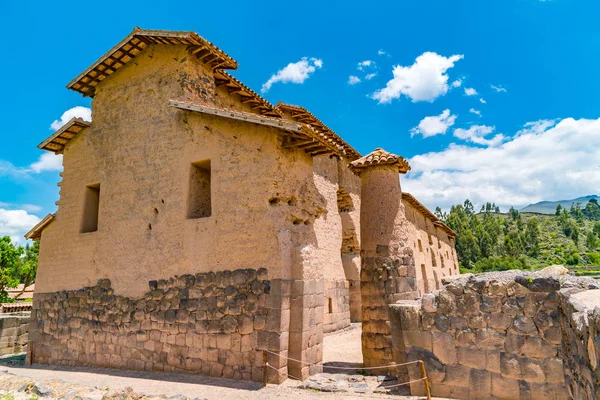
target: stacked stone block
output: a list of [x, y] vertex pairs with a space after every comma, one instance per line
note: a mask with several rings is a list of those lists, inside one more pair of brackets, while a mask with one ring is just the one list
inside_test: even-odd
[[363, 323], [362, 328], [362, 349], [365, 367], [388, 365], [394, 362], [392, 351], [392, 342], [389, 313], [388, 311], [389, 305], [399, 300], [416, 298], [418, 294], [414, 274], [414, 257], [412, 257], [412, 249], [406, 247], [401, 249], [402, 253], [398, 254], [398, 249], [391, 249], [387, 246], [378, 245], [375, 257], [363, 257], [361, 274], [362, 312]]
[[[97, 366], [124, 369], [191, 373], [245, 380], [263, 380], [263, 349], [278, 353], [287, 351], [287, 329], [282, 323], [284, 296], [281, 281], [268, 281], [266, 268], [257, 270], [249, 269], [191, 274], [149, 282], [149, 290], [142, 298], [133, 299], [115, 294], [108, 279], [101, 279], [96, 286], [73, 291], [35, 294], [30, 330], [31, 350], [30, 355], [32, 363], [76, 366]], [[282, 379], [277, 374], [270, 376], [271, 381], [278, 382]], [[285, 370], [281, 360], [272, 364]]]
[[562, 340], [562, 347], [561, 356], [565, 364], [565, 378], [570, 398], [585, 400], [591, 400], [600, 398], [600, 289], [586, 291], [567, 289], [559, 292], [559, 304]]
[[288, 369], [290, 377], [303, 380], [316, 373], [322, 372], [323, 331], [324, 301], [324, 282], [322, 278], [318, 280], [293, 280], [291, 287], [291, 309], [289, 329], [290, 333], [289, 346], [289, 357], [294, 360], [288, 360]]
[[[559, 352], [561, 348], [561, 335], [557, 305], [558, 290], [562, 287], [559, 280], [548, 276], [528, 276], [512, 273], [457, 279], [438, 292], [423, 296], [420, 301], [407, 301], [391, 306], [394, 347], [404, 354], [407, 360], [424, 360], [434, 396], [462, 399], [567, 399], [567, 394], [564, 382], [563, 362]], [[422, 381], [411, 385], [412, 394], [423, 395], [425, 390]], [[417, 365], [408, 369], [410, 380], [421, 378], [421, 372]]]
[[0, 355], [12, 354], [21, 352], [25, 350], [28, 340], [28, 326], [30, 322], [31, 312], [16, 312], [12, 313], [0, 314]]
[[323, 329], [324, 333], [328, 333], [343, 329], [349, 326], [351, 322], [350, 317], [350, 282], [346, 280], [328, 280], [324, 282], [324, 310]]

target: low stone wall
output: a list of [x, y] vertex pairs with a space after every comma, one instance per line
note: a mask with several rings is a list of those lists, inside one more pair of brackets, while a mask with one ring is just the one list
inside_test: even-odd
[[330, 333], [347, 327], [351, 324], [350, 315], [350, 283], [346, 280], [329, 280], [324, 282], [324, 295], [325, 299], [324, 310], [323, 329], [324, 333]]
[[570, 397], [574, 399], [591, 400], [600, 399], [600, 290], [588, 290], [584, 291], [569, 289], [559, 292], [559, 304], [562, 340], [561, 356], [565, 364], [565, 378]]
[[4, 355], [22, 352], [25, 350], [28, 340], [28, 327], [30, 322], [31, 312], [16, 312], [14, 313], [0, 314], [0, 355]]
[[[257, 349], [287, 352], [288, 340], [287, 327], [281, 325], [289, 322], [289, 306], [284, 319], [282, 301], [289, 293], [289, 282], [269, 281], [266, 268], [185, 275], [165, 280], [149, 281], [150, 291], [140, 298], [134, 299], [116, 295], [108, 279], [100, 280], [96, 286], [73, 291], [53, 293], [35, 293], [30, 338], [32, 342], [31, 362], [42, 364], [81, 365], [152, 371], [184, 372], [238, 379], [260, 381], [263, 377], [263, 352]], [[279, 360], [277, 367], [285, 371], [286, 367]]]
[[[424, 296], [418, 301], [401, 301], [390, 307], [394, 354], [397, 362], [424, 360], [434, 396], [462, 399], [567, 399], [561, 344], [561, 332], [558, 308], [558, 292], [563, 285], [588, 288], [591, 280], [578, 280], [564, 277], [560, 280], [551, 276], [525, 273], [518, 271], [508, 271], [504, 273], [493, 273], [455, 279], [438, 292]], [[410, 380], [421, 378], [421, 372], [417, 365], [407, 368]], [[425, 394], [422, 381], [411, 385], [412, 395]]]

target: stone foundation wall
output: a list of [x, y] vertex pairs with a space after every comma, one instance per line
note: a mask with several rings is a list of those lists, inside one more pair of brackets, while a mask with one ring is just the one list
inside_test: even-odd
[[[294, 280], [291, 284], [289, 331], [289, 358], [299, 361], [289, 360], [288, 370], [291, 377], [303, 380], [316, 373], [323, 372], [321, 363], [323, 354], [323, 331], [324, 323], [323, 319], [324, 313], [324, 282], [322, 278], [317, 280]], [[281, 358], [278, 362], [286, 362]], [[270, 358], [268, 364], [272, 365]]]
[[0, 355], [12, 354], [21, 352], [25, 350], [28, 340], [28, 326], [30, 322], [31, 312], [18, 312], [12, 313], [0, 314]]
[[600, 289], [583, 291], [577, 290], [562, 290], [559, 295], [559, 304], [562, 341], [561, 357], [565, 364], [565, 378], [570, 397], [574, 399], [591, 400], [600, 398]]
[[[286, 352], [288, 344], [289, 296], [286, 320], [285, 315], [285, 284], [280, 281], [269, 281], [266, 269], [244, 269], [240, 270], [202, 273], [149, 282], [149, 290], [142, 298], [133, 299], [115, 294], [108, 279], [99, 280], [97, 286], [71, 291], [35, 294], [30, 332], [32, 362], [38, 364], [80, 365], [151, 371], [184, 372], [238, 379], [259, 381], [263, 379], [263, 349], [275, 352]], [[275, 372], [270, 378], [274, 381], [282, 380]], [[272, 363], [285, 371], [286, 366], [276, 364], [274, 359]]]
[[343, 329], [349, 326], [351, 322], [350, 317], [350, 283], [346, 280], [337, 280], [333, 281], [329, 280], [324, 282], [324, 308], [323, 329], [324, 333], [328, 333]]
[[[568, 369], [572, 368], [570, 364], [576, 359], [582, 376], [591, 377], [584, 366], [590, 357], [573, 355], [570, 361], [561, 349], [561, 331], [558, 307], [558, 291], [565, 285], [589, 288], [590, 281], [581, 281], [563, 276], [561, 280], [547, 275], [527, 274], [516, 270], [455, 279], [438, 292], [424, 296], [419, 300], [398, 302], [390, 307], [393, 344], [397, 362], [424, 359], [431, 383], [433, 396], [461, 399], [568, 399], [565, 383], [564, 358]], [[408, 368], [410, 380], [422, 378], [419, 365]], [[425, 390], [421, 381], [411, 385], [412, 395], [423, 395]], [[576, 332], [568, 342], [575, 343], [586, 335]], [[569, 349], [568, 354], [578, 354], [583, 344], [579, 343], [576, 350]], [[581, 379], [576, 371], [575, 379]]]

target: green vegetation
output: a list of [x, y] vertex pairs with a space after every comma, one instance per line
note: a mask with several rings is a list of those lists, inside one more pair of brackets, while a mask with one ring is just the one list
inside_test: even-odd
[[9, 298], [6, 289], [17, 287], [20, 282], [27, 286], [34, 282], [37, 269], [39, 246], [39, 242], [34, 242], [33, 245], [19, 246], [15, 246], [8, 235], [0, 238], [0, 302], [13, 302], [14, 300]]
[[559, 204], [556, 208], [554, 215], [546, 215], [522, 213], [512, 207], [507, 214], [501, 214], [498, 207], [493, 203], [486, 203], [477, 214], [473, 205], [468, 199], [461, 205], [452, 206], [449, 213], [442, 213], [438, 207], [435, 214], [457, 233], [456, 247], [461, 272], [483, 272], [516, 269], [535, 269], [554, 264], [573, 266], [600, 265], [600, 207], [596, 199], [590, 199], [583, 209], [579, 203], [572, 204], [569, 210]]

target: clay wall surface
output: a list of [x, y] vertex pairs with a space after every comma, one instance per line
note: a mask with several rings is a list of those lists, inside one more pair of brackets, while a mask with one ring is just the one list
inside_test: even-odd
[[0, 355], [4, 355], [18, 353], [25, 351], [28, 340], [28, 328], [31, 317], [31, 312], [15, 312], [13, 313], [4, 313], [0, 314]]
[[415, 268], [413, 250], [411, 244], [411, 228], [406, 219], [404, 206], [401, 199], [401, 191], [397, 167], [383, 165], [361, 170], [361, 271], [362, 329], [362, 351], [365, 366], [370, 367], [390, 364], [393, 360], [391, 330], [390, 332], [388, 305], [402, 299], [414, 299], [418, 294], [415, 278]]
[[[292, 265], [299, 265], [297, 277], [314, 274], [319, 261], [327, 262], [329, 255], [323, 250], [313, 257], [312, 252], [324, 238], [322, 232], [334, 223], [339, 229], [339, 217], [335, 211], [335, 190], [317, 188], [322, 182], [314, 177], [312, 159], [301, 151], [281, 149], [277, 129], [169, 108], [167, 100], [186, 98], [200, 100], [213, 105], [246, 111], [252, 110], [222, 88], [216, 88], [212, 73], [188, 54], [184, 46], [151, 46], [132, 61], [98, 85], [93, 102], [93, 125], [66, 146], [61, 194], [55, 219], [43, 232], [37, 288], [40, 293], [73, 290], [92, 285], [99, 279], [110, 278], [116, 293], [132, 297], [141, 296], [147, 288], [140, 275], [166, 279], [175, 275], [221, 270], [266, 267], [273, 279], [293, 276]], [[190, 219], [186, 213], [191, 163], [210, 159], [212, 208], [210, 217]], [[80, 234], [86, 185], [100, 183], [98, 231]], [[327, 216], [327, 223], [313, 224], [321, 216]], [[342, 269], [340, 260], [327, 266]]]
[[442, 285], [442, 279], [445, 277], [459, 274], [458, 265], [453, 239], [443, 230], [435, 226], [430, 218], [424, 215], [407, 201], [403, 200], [406, 212], [406, 217], [410, 225], [411, 233], [411, 245], [414, 250], [417, 280], [420, 294], [429, 293], [439, 289]]
[[585, 400], [591, 400], [600, 398], [600, 290], [579, 290], [567, 289], [559, 292], [559, 305], [562, 342], [561, 357], [564, 361], [565, 367], [565, 378], [570, 398]]
[[[564, 276], [560, 279], [540, 273], [527, 274], [520, 271], [501, 272], [468, 277], [453, 278], [442, 290], [424, 296], [418, 300], [400, 302], [390, 307], [393, 341], [398, 361], [424, 360], [434, 396], [465, 399], [568, 399], [565, 379], [564, 351], [561, 347], [561, 318], [558, 310], [559, 290], [563, 287], [588, 288], [595, 283]], [[408, 366], [410, 380], [421, 378], [421, 370], [415, 366]], [[423, 382], [411, 383], [412, 395], [424, 394]]]

